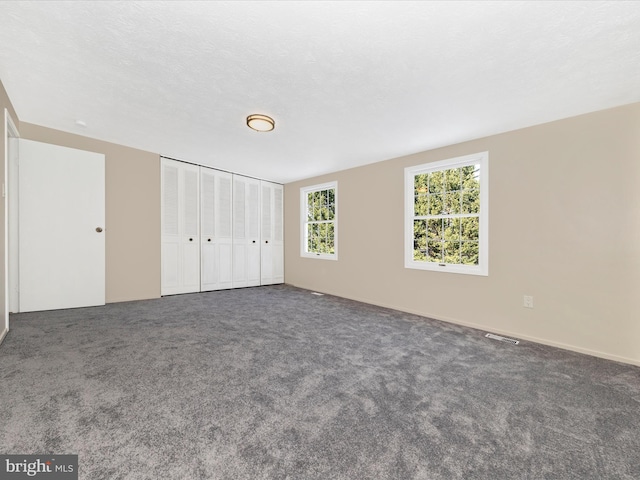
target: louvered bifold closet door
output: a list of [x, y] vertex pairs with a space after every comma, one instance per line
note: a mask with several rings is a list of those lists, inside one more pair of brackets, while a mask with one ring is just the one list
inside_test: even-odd
[[261, 277], [261, 284], [266, 285], [279, 283], [283, 283], [284, 279], [283, 234], [283, 189], [282, 185], [277, 184], [265, 181], [261, 181], [261, 188], [262, 195], [261, 202]]
[[232, 211], [232, 174], [202, 167], [200, 171], [201, 197], [200, 205], [201, 211], [201, 291], [207, 291], [223, 289], [232, 287], [232, 229], [231, 225]]
[[200, 272], [199, 197], [199, 167], [163, 158], [162, 163], [162, 267], [161, 290], [162, 295], [196, 292], [200, 291]]
[[274, 270], [273, 283], [284, 283], [284, 189], [283, 185], [274, 185], [273, 190], [274, 197], [273, 206], [273, 236], [274, 240], [273, 253]]
[[261, 255], [260, 232], [260, 180], [250, 179], [247, 183], [248, 188], [247, 209], [247, 229], [248, 239], [247, 280], [248, 286], [259, 286], [261, 274]]
[[239, 175], [233, 175], [233, 288], [260, 285], [260, 181]]
[[233, 213], [232, 217], [233, 227], [233, 259], [232, 263], [233, 275], [232, 287], [247, 287], [247, 253], [246, 214], [246, 191], [244, 177], [233, 175]]

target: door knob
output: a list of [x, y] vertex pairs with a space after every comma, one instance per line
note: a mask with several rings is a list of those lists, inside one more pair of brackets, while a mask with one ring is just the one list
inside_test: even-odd
[[257, 242], [254, 240], [251, 242], [255, 244]]
[[209, 239], [207, 239], [208, 242], [212, 242], [211, 241], [210, 237]]
[[100, 233], [104, 230], [100, 227], [97, 227], [95, 230], [96, 232]]
[[193, 242], [193, 238], [189, 238], [190, 243], [192, 240]]
[[268, 244], [268, 240], [266, 240], [265, 243]]

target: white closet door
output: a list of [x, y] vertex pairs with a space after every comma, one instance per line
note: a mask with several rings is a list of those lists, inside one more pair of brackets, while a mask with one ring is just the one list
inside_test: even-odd
[[200, 291], [200, 261], [199, 206], [200, 202], [199, 187], [199, 167], [163, 158], [162, 165], [162, 295], [196, 292]]
[[239, 175], [233, 175], [233, 288], [260, 285], [260, 181]]
[[248, 248], [247, 273], [247, 280], [248, 286], [256, 286], [260, 285], [261, 269], [261, 255], [260, 232], [260, 180], [249, 179], [248, 184], [247, 215], [247, 232], [249, 237]]
[[233, 283], [233, 270], [232, 268], [233, 252], [232, 211], [232, 174], [224, 172], [218, 172], [216, 179], [217, 189], [216, 193], [217, 205], [216, 210], [217, 214], [215, 224], [216, 224], [217, 254], [219, 265], [219, 288], [223, 289], [232, 287]]
[[261, 219], [261, 284], [265, 285], [279, 283], [283, 283], [284, 279], [283, 244], [283, 186], [269, 182], [261, 181], [261, 187], [262, 194], [261, 205], [262, 214]]
[[273, 184], [273, 214], [272, 218], [273, 226], [273, 283], [284, 283], [284, 189], [282, 185]]
[[232, 287], [232, 231], [231, 224], [232, 212], [231, 208], [232, 202], [231, 194], [232, 174], [215, 170], [200, 166], [201, 195], [201, 291], [209, 291]]
[[102, 154], [20, 139], [19, 176], [19, 307], [21, 312], [101, 305], [105, 303], [105, 218], [105, 158]]
[[232, 263], [233, 273], [233, 280], [232, 285], [234, 288], [247, 286], [247, 258], [248, 252], [247, 245], [246, 222], [246, 191], [244, 178], [233, 174], [233, 259]]

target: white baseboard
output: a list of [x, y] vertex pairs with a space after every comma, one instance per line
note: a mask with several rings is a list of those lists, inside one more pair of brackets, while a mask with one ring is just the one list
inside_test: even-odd
[[[424, 317], [472, 328], [483, 331], [502, 335], [558, 348], [622, 363], [640, 366], [640, 360], [620, 356], [546, 339], [521, 334], [507, 330], [497, 329], [476, 323], [463, 321], [453, 318], [445, 317], [416, 311], [395, 305], [372, 301], [372, 300], [354, 297], [347, 297], [326, 291], [328, 292], [320, 292], [360, 302], [413, 314]], [[300, 285], [298, 288], [309, 289]], [[316, 288], [311, 290], [318, 291]]]

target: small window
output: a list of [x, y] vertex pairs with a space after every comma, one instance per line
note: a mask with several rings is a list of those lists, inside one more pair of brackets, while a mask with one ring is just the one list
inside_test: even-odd
[[488, 151], [476, 154], [405, 168], [405, 268], [480, 275], [488, 276]]
[[337, 181], [325, 184], [306, 187], [301, 188], [301, 256], [313, 258], [337, 259]]

